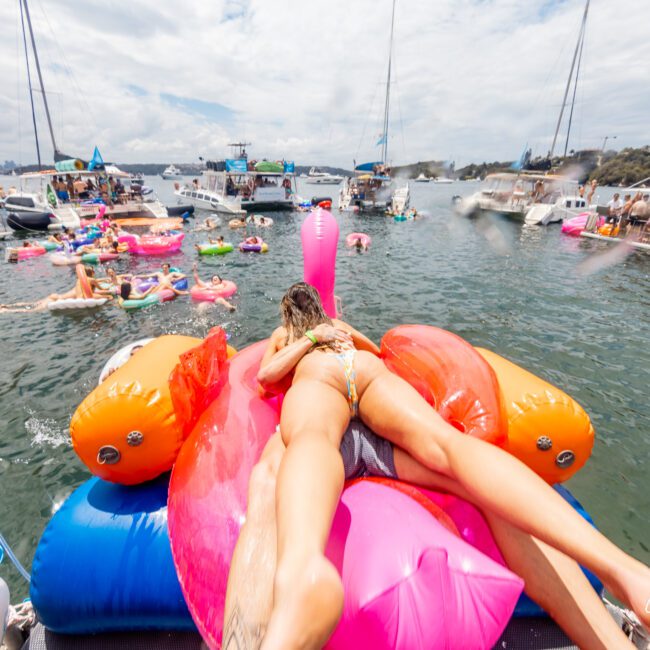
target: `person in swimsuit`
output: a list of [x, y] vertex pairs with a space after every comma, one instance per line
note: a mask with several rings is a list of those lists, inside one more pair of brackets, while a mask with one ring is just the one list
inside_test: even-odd
[[[201, 280], [198, 274], [198, 264], [194, 262], [193, 269], [193, 275], [195, 284], [199, 287], [211, 290], [221, 290], [226, 288], [226, 286], [219, 275], [214, 275], [209, 283]], [[220, 304], [227, 308], [230, 312], [235, 311], [236, 307], [222, 297], [218, 297], [214, 300], [215, 304]]]
[[157, 274], [159, 284], [154, 288], [156, 292], [165, 289], [171, 290], [177, 295], [184, 295], [190, 292], [186, 290], [180, 290], [174, 287], [174, 283], [186, 277], [185, 274], [173, 271], [168, 263], [162, 263], [162, 272]]
[[[245, 522], [241, 530], [230, 565], [224, 614], [223, 648], [258, 648], [268, 623], [273, 603], [273, 583], [276, 563], [275, 550], [276, 526], [275, 503], [277, 473], [285, 451], [281, 435], [279, 430], [271, 436], [250, 475]], [[508, 567], [525, 581], [525, 591], [533, 600], [543, 607], [579, 648], [614, 648], [631, 647], [621, 629], [605, 609], [602, 602], [576, 562], [486, 510], [484, 515], [499, 549]], [[377, 435], [357, 419], [351, 420], [341, 442], [340, 449], [346, 480], [375, 476], [394, 478], [433, 490], [452, 493], [468, 501], [474, 500], [455, 482], [429, 470], [402, 449]]]
[[[343, 487], [344, 471], [339, 446], [351, 418], [357, 416], [376, 433], [404, 450], [428, 470], [454, 483], [485, 512], [492, 514], [580, 563], [600, 577], [609, 591], [633, 609], [643, 624], [650, 625], [650, 568], [624, 553], [575, 512], [555, 491], [523, 463], [496, 446], [459, 432], [439, 415], [411, 385], [390, 371], [376, 355], [377, 347], [368, 338], [345, 323], [326, 317], [316, 288], [303, 282], [291, 286], [281, 301], [282, 326], [274, 331], [256, 377], [264, 389], [271, 390], [291, 377], [291, 385], [285, 393], [280, 420], [282, 440], [287, 447], [278, 468], [276, 494], [277, 538], [277, 564], [274, 581], [273, 607], [261, 647], [265, 650], [323, 647], [336, 625], [343, 607], [343, 590], [339, 574], [323, 553], [333, 516]], [[544, 507], [530, 508], [531, 502]]]

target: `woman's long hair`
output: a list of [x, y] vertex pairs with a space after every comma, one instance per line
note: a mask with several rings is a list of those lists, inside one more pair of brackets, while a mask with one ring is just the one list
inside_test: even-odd
[[287, 343], [289, 339], [297, 340], [303, 336], [307, 330], [313, 329], [321, 323], [332, 324], [331, 320], [324, 311], [318, 292], [313, 286], [300, 281], [289, 288], [282, 299], [280, 308], [283, 324], [287, 330]]

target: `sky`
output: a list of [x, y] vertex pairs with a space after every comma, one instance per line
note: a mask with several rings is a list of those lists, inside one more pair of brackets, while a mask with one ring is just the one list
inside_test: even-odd
[[[227, 143], [245, 139], [252, 158], [287, 159], [306, 164], [343, 166], [379, 158], [389, 47], [392, 0], [28, 0], [59, 150], [89, 159], [96, 144], [106, 161], [182, 163], [227, 156]], [[423, 160], [454, 160], [457, 167], [471, 162], [517, 159], [527, 143], [540, 156], [550, 148], [584, 8], [584, 0], [396, 0], [390, 103], [389, 162], [397, 165]], [[591, 0], [569, 149], [601, 148], [607, 135], [607, 149], [650, 144], [650, 38], [647, 26], [647, 0]], [[0, 163], [7, 158], [26, 165], [36, 160], [18, 0], [1, 0], [0, 11]], [[34, 95], [43, 159], [51, 161], [52, 151], [39, 92]]]

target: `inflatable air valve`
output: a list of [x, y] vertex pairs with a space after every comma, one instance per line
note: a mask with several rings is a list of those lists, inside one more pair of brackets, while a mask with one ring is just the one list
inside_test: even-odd
[[527, 465], [548, 483], [558, 483], [568, 480], [585, 464], [592, 452], [595, 434], [588, 415], [576, 401], [558, 388], [498, 355], [485, 349], [477, 348], [478, 352], [484, 357], [496, 373], [507, 411], [508, 425], [508, 440], [503, 448]]
[[329, 317], [336, 319], [337, 315], [334, 294], [336, 253], [339, 235], [338, 223], [331, 213], [319, 207], [311, 213], [304, 221], [301, 230], [304, 260], [304, 280], [315, 287], [319, 292], [324, 309]]

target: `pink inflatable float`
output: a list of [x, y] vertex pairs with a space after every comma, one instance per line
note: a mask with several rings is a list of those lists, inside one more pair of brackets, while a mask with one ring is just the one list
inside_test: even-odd
[[158, 255], [178, 252], [181, 248], [184, 237], [184, 232], [169, 236], [141, 236], [137, 244], [133, 246], [129, 245], [129, 252], [139, 255]]
[[[584, 212], [577, 216], [564, 221], [562, 225], [561, 232], [571, 236], [580, 236], [580, 234], [585, 228], [587, 222], [592, 213], [588, 212]], [[598, 227], [604, 224], [605, 218], [601, 216], [598, 220]]]
[[337, 315], [334, 292], [335, 282], [335, 270], [336, 252], [339, 235], [338, 223], [331, 213], [321, 208], [312, 211], [301, 226], [301, 235], [304, 259], [304, 280], [315, 287], [319, 292], [324, 309], [328, 316], [334, 319]]
[[[481, 514], [460, 500], [393, 483], [364, 480], [347, 485], [337, 509], [326, 552], [340, 572], [346, 593], [342, 618], [327, 646], [333, 649], [366, 648], [491, 648], [507, 624], [522, 589], [522, 581], [505, 568]], [[220, 647], [229, 563], [246, 511], [247, 490], [250, 473], [278, 422], [282, 397], [264, 398], [255, 379], [266, 344], [264, 340], [240, 351], [225, 366], [220, 377], [224, 386], [194, 424], [174, 467], [169, 487], [168, 524], [174, 561], [184, 595], [198, 628], [211, 649]], [[403, 328], [388, 332], [382, 347], [387, 363], [428, 398], [461, 431], [500, 441], [504, 426], [502, 406], [492, 384], [494, 378], [477, 352], [452, 334], [433, 328]], [[321, 209], [312, 213], [303, 224], [302, 235], [305, 257], [305, 280], [318, 287], [328, 313], [335, 316], [334, 275], [338, 227], [332, 215]], [[410, 354], [432, 344], [436, 351], [413, 368]], [[423, 382], [437, 373], [447, 373], [427, 387]], [[186, 389], [178, 398], [188, 399]], [[460, 360], [452, 359], [461, 350]]]
[[10, 249], [11, 252], [15, 252], [17, 256], [18, 260], [22, 260], [44, 255], [47, 251], [44, 247], [40, 246], [30, 246], [26, 247], [22, 247]]
[[350, 233], [346, 238], [346, 244], [348, 247], [352, 247], [356, 246], [358, 240], [360, 241], [362, 246], [365, 248], [369, 247], [372, 241], [370, 236], [364, 233]]
[[218, 297], [225, 298], [230, 297], [237, 291], [237, 287], [235, 283], [224, 279], [222, 282], [223, 287], [219, 289], [215, 289], [208, 287], [203, 287], [195, 284], [190, 290], [191, 298], [198, 301], [209, 301], [214, 302]]
[[[503, 567], [499, 557], [490, 558], [472, 546], [494, 547], [482, 517], [473, 509], [449, 510], [456, 527], [473, 542], [471, 546], [438, 522], [423, 504], [385, 485], [377, 486], [364, 481], [347, 486], [336, 514], [327, 552], [341, 573], [345, 589], [344, 614], [328, 646], [335, 649], [364, 647], [383, 648], [490, 648], [508, 622], [522, 588], [521, 580]], [[224, 388], [196, 423], [177, 460], [170, 483], [168, 521], [174, 559], [185, 598], [199, 630], [211, 648], [219, 648], [229, 562], [245, 515], [248, 478], [251, 470], [279, 420], [279, 399], [262, 399], [255, 377], [267, 342], [260, 342], [241, 351], [231, 359]]]

